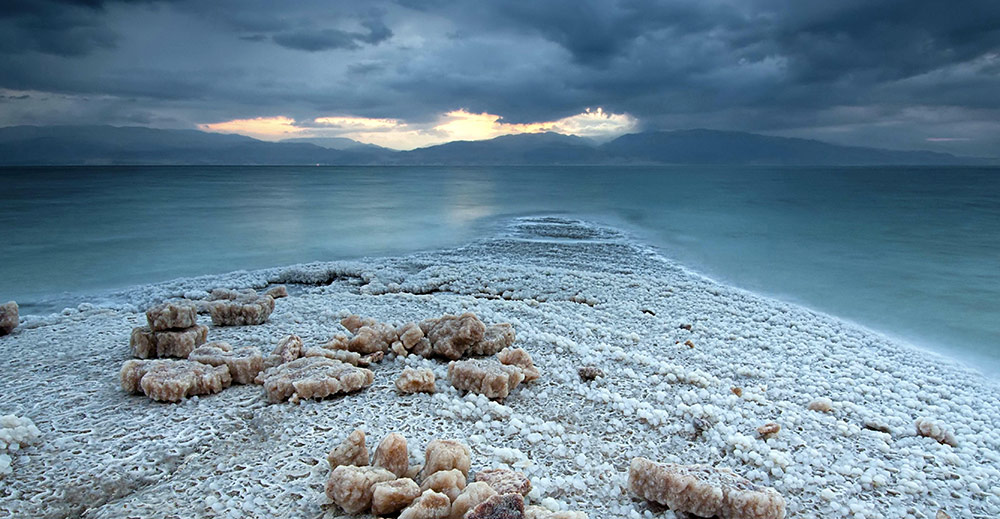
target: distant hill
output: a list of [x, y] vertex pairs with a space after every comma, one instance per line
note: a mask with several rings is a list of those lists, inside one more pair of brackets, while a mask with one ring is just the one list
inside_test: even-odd
[[329, 149], [340, 150], [355, 150], [359, 149], [372, 150], [388, 150], [386, 148], [371, 144], [364, 143], [347, 138], [339, 137], [309, 137], [305, 138], [293, 138], [281, 140], [282, 143], [307, 143]]
[[625, 135], [599, 146], [583, 138], [552, 133], [510, 135], [482, 141], [459, 141], [408, 151], [395, 151], [346, 139], [297, 139], [278, 142], [266, 142], [243, 136], [186, 130], [165, 130], [140, 127], [86, 126], [16, 126], [0, 128], [0, 165], [114, 165], [118, 164], [267, 165], [499, 165], [666, 164], [853, 165], [943, 165], [986, 164], [992, 162], [926, 151], [900, 151], [836, 145], [813, 140], [766, 136], [748, 133], [707, 130], [658, 131]]

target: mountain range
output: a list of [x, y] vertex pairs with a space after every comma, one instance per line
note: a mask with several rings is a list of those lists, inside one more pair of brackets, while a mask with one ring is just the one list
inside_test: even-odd
[[779, 165], [973, 165], [994, 163], [989, 159], [976, 159], [929, 151], [903, 151], [837, 145], [814, 140], [770, 136], [740, 132], [709, 130], [654, 131], [624, 135], [601, 145], [579, 137], [550, 133], [509, 135], [481, 141], [459, 141], [407, 151], [397, 151], [341, 138], [308, 138], [269, 142], [238, 135], [210, 133], [193, 130], [170, 130], [139, 127], [90, 126], [15, 126], [0, 128], [0, 165], [394, 165], [572, 165], [597, 164]]

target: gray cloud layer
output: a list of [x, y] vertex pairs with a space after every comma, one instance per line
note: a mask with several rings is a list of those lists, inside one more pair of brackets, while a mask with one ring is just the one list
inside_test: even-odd
[[990, 0], [945, 3], [932, 0], [805, 2], [789, 0], [582, 1], [552, 0], [345, 2], [196, 1], [14, 0], [0, 9], [0, 88], [12, 90], [0, 103], [0, 124], [100, 122], [181, 127], [236, 118], [283, 115], [305, 120], [329, 114], [403, 118], [418, 122], [457, 108], [501, 114], [511, 122], [552, 120], [598, 106], [635, 115], [649, 128], [711, 127], [820, 138], [840, 143], [931, 149], [978, 155], [1000, 156], [1000, 3]]

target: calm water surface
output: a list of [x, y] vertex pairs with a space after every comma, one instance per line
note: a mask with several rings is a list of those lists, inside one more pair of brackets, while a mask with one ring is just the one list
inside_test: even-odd
[[586, 218], [625, 228], [687, 266], [721, 280], [847, 318], [927, 348], [953, 354], [991, 372], [1000, 374], [1000, 168], [869, 168], [527, 167], [507, 168], [123, 167], [0, 169], [0, 300], [17, 299], [26, 313], [55, 311], [80, 301], [80, 294], [179, 277], [310, 261], [388, 255], [457, 245], [491, 232], [507, 217], [548, 212]]

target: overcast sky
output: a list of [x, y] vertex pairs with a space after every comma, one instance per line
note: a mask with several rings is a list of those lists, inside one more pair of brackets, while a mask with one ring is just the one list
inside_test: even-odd
[[655, 129], [714, 128], [823, 139], [830, 142], [904, 149], [928, 149], [968, 155], [1000, 156], [1000, 1], [755, 0], [615, 1], [551, 0], [401, 1], [209, 1], [4, 0], [0, 9], [0, 124], [109, 124], [233, 131], [268, 139], [311, 136], [344, 136], [403, 149], [450, 140], [488, 138], [499, 134], [548, 130], [606, 139], [628, 132]]

